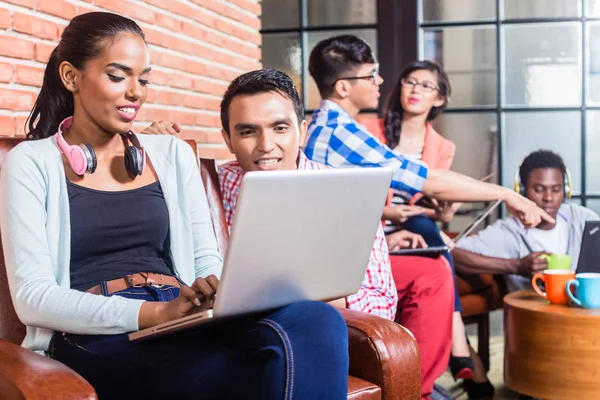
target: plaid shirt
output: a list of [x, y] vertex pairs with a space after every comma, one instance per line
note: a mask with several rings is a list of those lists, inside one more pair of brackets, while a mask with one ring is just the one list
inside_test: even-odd
[[394, 152], [368, 132], [367, 128], [355, 121], [350, 115], [334, 102], [329, 100], [323, 100], [319, 108], [313, 114], [308, 129], [307, 141], [304, 151], [309, 159], [335, 168], [346, 167], [390, 167], [394, 172], [391, 184], [392, 188], [398, 191], [407, 193], [409, 197], [421, 191], [427, 176], [427, 166], [423, 162], [410, 160]]
[[[391, 271], [388, 250], [383, 231], [380, 225], [377, 232], [366, 273], [359, 291], [355, 294], [347, 297], [347, 307], [356, 310], [368, 313], [392, 320], [394, 319], [398, 300], [397, 293]], [[241, 184], [245, 172], [236, 161], [232, 161], [218, 167], [220, 186], [227, 225], [231, 226]], [[309, 160], [301, 151], [298, 158], [298, 169], [303, 170], [323, 169], [327, 167]]]

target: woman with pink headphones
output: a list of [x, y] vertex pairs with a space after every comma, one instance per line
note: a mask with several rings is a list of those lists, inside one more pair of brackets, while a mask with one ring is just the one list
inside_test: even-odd
[[14, 148], [5, 158], [0, 180], [0, 220], [7, 273], [15, 310], [28, 329], [23, 346], [63, 362], [91, 383], [101, 399], [140, 398], [213, 399], [248, 398], [248, 393], [260, 394], [261, 399], [346, 399], [348, 373], [347, 330], [344, 320], [332, 306], [319, 302], [300, 302], [262, 315], [139, 344], [128, 340], [128, 333], [167, 322], [210, 306], [218, 289], [222, 265], [200, 176], [193, 152], [187, 144], [171, 135], [136, 135], [130, 128], [146, 98], [150, 76], [150, 59], [143, 32], [135, 22], [115, 14], [96, 12], [77, 16], [67, 26], [46, 67], [43, 84], [27, 125], [27, 140]]

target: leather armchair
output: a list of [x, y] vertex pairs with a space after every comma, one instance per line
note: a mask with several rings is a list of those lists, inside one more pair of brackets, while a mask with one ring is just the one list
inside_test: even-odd
[[[350, 369], [348, 399], [419, 399], [421, 380], [419, 351], [412, 334], [401, 326], [391, 321], [351, 310], [342, 310], [349, 332]], [[0, 243], [0, 393], [3, 399], [46, 399], [98, 399], [95, 391], [81, 376], [61, 363], [20, 347], [26, 331], [15, 312], [9, 292], [2, 248]], [[220, 251], [224, 254], [227, 245], [228, 231], [223, 212], [217, 175], [214, 160], [201, 159], [201, 173], [207, 194], [214, 228]], [[1, 138], [0, 143], [0, 168], [6, 153], [23, 139], [19, 138]], [[197, 143], [188, 141], [195, 151]]]

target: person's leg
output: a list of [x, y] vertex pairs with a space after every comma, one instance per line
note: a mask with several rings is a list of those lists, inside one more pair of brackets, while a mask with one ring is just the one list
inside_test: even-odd
[[[434, 220], [422, 215], [418, 215], [409, 218], [402, 224], [403, 228], [411, 232], [419, 234], [423, 237], [428, 246], [432, 247], [437, 246], [444, 246], [445, 244], [443, 238], [441, 237], [439, 228]], [[452, 270], [453, 282], [455, 288], [454, 301], [454, 310], [461, 314], [463, 310], [460, 304], [459, 294], [458, 294], [453, 260], [449, 252], [446, 252], [442, 254], [448, 262]], [[468, 348], [465, 343], [466, 354], [468, 354]]]
[[194, 332], [176, 334], [142, 343], [131, 343], [125, 335], [74, 335], [57, 333], [50, 349], [51, 356], [67, 365], [79, 373], [94, 386], [100, 397], [113, 399], [128, 398], [229, 399], [233, 398], [264, 399], [312, 398], [317, 399], [345, 399], [347, 395], [348, 363], [347, 328], [341, 316], [333, 307], [323, 303], [302, 302], [262, 315], [262, 319], [247, 317], [226, 322], [200, 326]]
[[427, 398], [432, 394], [434, 381], [447, 369], [451, 345], [453, 290], [451, 271], [445, 259], [441, 258], [437, 259], [409, 256], [390, 256], [392, 270], [399, 297], [399, 310], [395, 320], [411, 331], [415, 337], [420, 348], [422, 373], [422, 397]]
[[[452, 343], [450, 365], [453, 376], [457, 379], [472, 379], [474, 367], [470, 356], [469, 347], [466, 338], [466, 332], [461, 313], [463, 310], [460, 304], [460, 298], [457, 288], [456, 279], [453, 261], [449, 251], [443, 254], [451, 267], [454, 290], [454, 306], [452, 336]], [[435, 222], [429, 218], [421, 215], [410, 218], [403, 224], [404, 228], [414, 233], [420, 234], [429, 246], [442, 246], [445, 244], [440, 234], [439, 228]]]
[[[271, 360], [274, 352], [278, 352], [276, 358], [285, 358], [287, 365], [285, 399], [347, 399], [349, 362], [348, 355], [348, 334], [346, 325], [341, 315], [334, 307], [322, 302], [303, 301], [287, 306], [275, 311], [264, 317], [247, 330], [232, 332], [225, 337], [232, 343], [249, 352], [255, 352], [260, 359]], [[263, 386], [271, 387], [276, 384], [268, 375], [276, 375], [281, 369], [280, 363], [270, 362], [265, 364]], [[274, 349], [265, 336], [277, 334], [284, 345], [281, 349]]]

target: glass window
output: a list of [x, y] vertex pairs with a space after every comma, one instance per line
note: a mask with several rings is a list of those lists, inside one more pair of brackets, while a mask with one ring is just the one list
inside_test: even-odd
[[[433, 122], [434, 127], [441, 135], [450, 140], [456, 145], [456, 151], [451, 170], [467, 175], [476, 179], [480, 179], [490, 174], [496, 174], [489, 182], [497, 182], [497, 153], [498, 149], [496, 113], [460, 113], [444, 113]], [[476, 153], [473, 149], [477, 149]]]
[[495, 20], [496, 16], [496, 0], [422, 0], [421, 5], [423, 22], [443, 22]]
[[508, 25], [503, 28], [503, 68], [504, 104], [508, 106], [531, 106], [535, 107], [554, 106], [581, 106], [581, 25], [577, 23], [537, 23], [539, 24]]
[[307, 47], [305, 55], [305, 70], [307, 93], [307, 99], [305, 99], [305, 106], [309, 111], [318, 108], [321, 100], [319, 92], [316, 84], [308, 72], [308, 59], [313, 48], [321, 41], [331, 37], [346, 34], [350, 34], [358, 36], [367, 42], [373, 50], [375, 52], [377, 48], [377, 33], [375, 29], [363, 29], [359, 30], [347, 30], [325, 31], [311, 31], [307, 32]]
[[577, 0], [504, 0], [503, 4], [504, 16], [505, 19], [549, 18], [579, 17], [582, 15], [581, 6], [581, 1]]
[[585, 12], [587, 17], [600, 17], [600, 0], [585, 0]]
[[299, 92], [302, 93], [301, 78], [301, 46], [299, 33], [276, 33], [266, 34], [262, 34], [262, 62], [265, 67], [274, 68], [284, 71], [293, 79]]
[[600, 149], [600, 111], [594, 110], [588, 110], [586, 116], [586, 169], [586, 190], [588, 194], [600, 194], [600, 158], [598, 155], [598, 149]]
[[307, 12], [308, 26], [346, 25], [365, 24], [375, 24], [377, 21], [377, 0], [307, 0]]
[[586, 206], [588, 208], [589, 208], [597, 214], [600, 215], [600, 199], [587, 199]]
[[261, 20], [263, 29], [282, 28], [298, 28], [300, 25], [300, 19], [299, 0], [262, 0], [262, 13]]
[[574, 193], [579, 195], [581, 188], [580, 184], [582, 175], [581, 164], [581, 113], [577, 111], [565, 111], [551, 112], [507, 112], [503, 114], [503, 127], [504, 137], [502, 149], [503, 157], [503, 186], [513, 187], [515, 172], [524, 158], [533, 151], [540, 149], [549, 149], [560, 154], [570, 169], [573, 181]]
[[497, 83], [496, 56], [496, 28], [448, 28], [444, 29], [434, 28], [423, 30], [423, 59], [435, 60], [443, 66], [449, 77], [452, 87], [452, 94], [449, 107], [487, 106], [496, 104]]
[[587, 41], [589, 48], [588, 55], [589, 53], [588, 64], [586, 70], [587, 91], [586, 96], [586, 101], [588, 105], [600, 105], [600, 23], [596, 22], [593, 23], [589, 22], [587, 26]]

